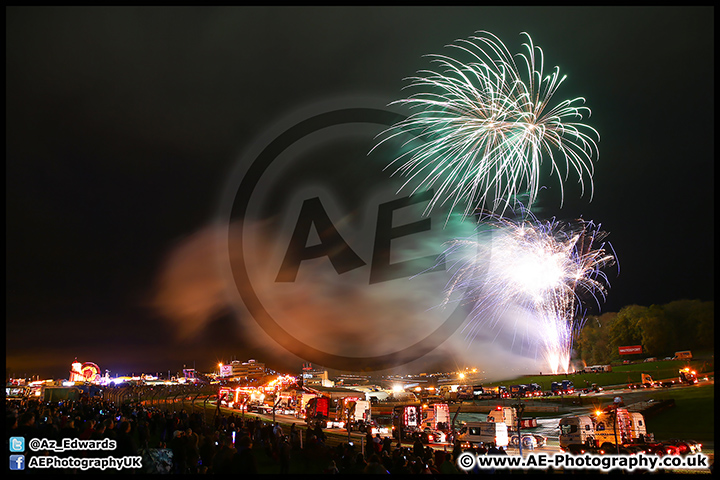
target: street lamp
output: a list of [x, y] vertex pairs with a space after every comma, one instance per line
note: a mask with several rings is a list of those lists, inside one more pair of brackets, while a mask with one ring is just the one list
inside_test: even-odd
[[517, 416], [517, 423], [518, 445], [519, 455], [522, 456], [522, 446], [521, 425], [522, 419], [525, 406], [521, 399], [518, 397], [518, 403], [512, 406], [515, 408]]

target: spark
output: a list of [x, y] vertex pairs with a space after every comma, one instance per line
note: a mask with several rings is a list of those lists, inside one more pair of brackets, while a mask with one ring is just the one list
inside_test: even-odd
[[481, 31], [466, 39], [460, 39], [448, 46], [470, 59], [464, 61], [445, 55], [427, 55], [438, 68], [419, 71], [405, 88], [420, 90], [393, 104], [405, 105], [415, 112], [378, 135], [383, 138], [374, 148], [392, 138], [410, 134], [410, 139], [403, 144], [405, 150], [385, 168], [395, 167], [395, 173], [407, 178], [398, 191], [411, 187], [413, 192], [434, 188], [434, 195], [426, 210], [426, 214], [439, 205], [448, 204], [451, 212], [459, 204], [465, 217], [479, 207], [494, 211], [502, 205], [506, 205], [519, 194], [529, 193], [530, 205], [535, 201], [540, 187], [540, 165], [547, 160], [560, 181], [561, 201], [564, 196], [563, 183], [574, 170], [584, 195], [586, 175], [592, 200], [593, 158], [598, 156], [599, 133], [581, 121], [590, 111], [582, 97], [550, 103], [565, 78], [556, 66], [551, 74], [545, 75], [543, 53], [527, 34], [526, 52], [513, 56], [502, 42], [491, 33]]
[[470, 320], [465, 327], [466, 337], [473, 339], [481, 327], [500, 328], [509, 320], [520, 324], [519, 317], [528, 318], [527, 335], [539, 339], [542, 354], [552, 373], [568, 370], [574, 337], [585, 322], [581, 312], [587, 300], [594, 299], [598, 306], [605, 298], [609, 282], [603, 269], [616, 263], [614, 252], [609, 254], [610, 245], [603, 242], [607, 234], [592, 222], [580, 219], [570, 222], [540, 221], [524, 208], [519, 220], [512, 220], [487, 212], [483, 213], [478, 221], [480, 225], [474, 237], [450, 241], [445, 251], [444, 258], [454, 257], [451, 269], [451, 277], [446, 287], [445, 302], [459, 301], [472, 306]]

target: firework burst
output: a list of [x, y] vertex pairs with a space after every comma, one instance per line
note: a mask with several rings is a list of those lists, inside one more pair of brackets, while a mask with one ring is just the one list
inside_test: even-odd
[[387, 166], [396, 168], [394, 173], [407, 177], [400, 190], [411, 186], [413, 193], [422, 189], [434, 189], [434, 196], [428, 207], [427, 213], [438, 205], [449, 204], [451, 212], [458, 205], [466, 216], [481, 206], [493, 212], [519, 194], [529, 192], [530, 204], [535, 201], [540, 185], [540, 165], [546, 159], [562, 185], [571, 171], [576, 172], [583, 194], [587, 175], [592, 196], [593, 158], [597, 156], [599, 135], [594, 129], [580, 122], [590, 111], [581, 98], [550, 103], [566, 76], [560, 76], [558, 67], [545, 77], [542, 51], [527, 34], [526, 52], [513, 56], [497, 37], [487, 32], [476, 32], [475, 36], [457, 41], [449, 46], [468, 61], [442, 55], [428, 55], [438, 69], [420, 71], [406, 88], [420, 90], [407, 98], [393, 103], [407, 106], [415, 112], [381, 134], [382, 139], [376, 146], [392, 138], [406, 134], [421, 141], [416, 145], [406, 141], [407, 150]]
[[608, 280], [602, 269], [615, 263], [615, 255], [607, 252], [604, 240], [606, 234], [590, 221], [559, 222], [555, 220], [540, 222], [526, 210], [520, 221], [513, 221], [487, 213], [482, 220], [482, 226], [475, 237], [451, 241], [445, 253], [445, 258], [456, 258], [452, 268], [452, 277], [446, 289], [446, 302], [457, 301], [472, 305], [470, 320], [465, 328], [466, 337], [473, 339], [482, 326], [494, 328], [511, 318], [525, 317], [530, 319], [526, 325], [527, 337], [535, 337], [547, 364], [552, 372], [567, 371], [569, 364], [573, 339], [583, 323], [582, 308], [589, 299], [594, 299], [599, 306], [607, 291]]

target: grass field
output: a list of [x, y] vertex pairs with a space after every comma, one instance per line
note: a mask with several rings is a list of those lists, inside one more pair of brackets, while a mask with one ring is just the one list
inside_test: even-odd
[[714, 385], [703, 385], [697, 387], [673, 390], [660, 390], [655, 392], [652, 397], [658, 400], [674, 399], [675, 407], [647, 419], [648, 431], [655, 433], [656, 437], [662, 439], [678, 438], [693, 439], [699, 441], [714, 441]]
[[[690, 388], [650, 389], [642, 389], [625, 397], [626, 403], [651, 399], [657, 400], [674, 399], [675, 406], [647, 419], [648, 431], [654, 433], [657, 439], [682, 438], [714, 443], [714, 383]], [[678, 370], [688, 366], [699, 372], [699, 378], [708, 375], [714, 378], [714, 362], [710, 360], [698, 360], [686, 361], [674, 360], [614, 366], [612, 372], [605, 373], [531, 376], [525, 376], [510, 380], [485, 385], [489, 386], [537, 383], [549, 391], [551, 382], [558, 381], [567, 378], [572, 380], [576, 388], [582, 388], [589, 384], [596, 383], [604, 388], [641, 382], [641, 373], [650, 374], [656, 380], [663, 380], [678, 377]], [[533, 400], [531, 402], [550, 403], [558, 403], [564, 406], [572, 405], [574, 400], [571, 395], [564, 398], [550, 397]], [[612, 401], [612, 395], [602, 397], [594, 397], [585, 401], [608, 406]], [[551, 413], [533, 413], [529, 416], [556, 416]]]
[[613, 371], [605, 373], [587, 373], [547, 375], [523, 376], [515, 379], [483, 384], [485, 386], [492, 386], [537, 383], [545, 390], [550, 390], [551, 382], [560, 381], [566, 378], [572, 380], [576, 388], [582, 388], [593, 383], [603, 386], [620, 385], [632, 383], [641, 383], [641, 373], [649, 374], [656, 380], [661, 380], [678, 377], [678, 370], [687, 366], [696, 369], [699, 373], [714, 372], [714, 363], [709, 360], [693, 360], [689, 362], [680, 360], [671, 360], [613, 366]]

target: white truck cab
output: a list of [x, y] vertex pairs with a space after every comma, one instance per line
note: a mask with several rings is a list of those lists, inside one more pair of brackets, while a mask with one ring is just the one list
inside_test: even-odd
[[574, 416], [561, 418], [559, 424], [560, 431], [559, 440], [559, 445], [561, 449], [565, 450], [571, 445], [592, 445], [594, 442], [595, 431], [593, 422], [590, 416]]
[[509, 407], [504, 407], [498, 406], [497, 408], [489, 412], [487, 418], [487, 422], [505, 423], [508, 427], [508, 429], [512, 431], [517, 428], [517, 416], [515, 408]]

